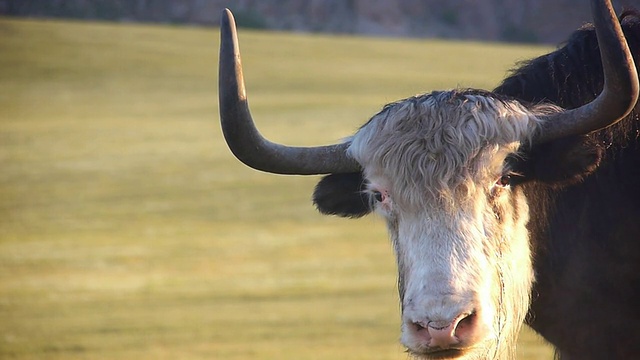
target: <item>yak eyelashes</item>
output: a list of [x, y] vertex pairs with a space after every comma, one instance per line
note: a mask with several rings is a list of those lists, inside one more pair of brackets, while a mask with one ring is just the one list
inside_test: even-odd
[[507, 187], [507, 186], [511, 185], [512, 178], [511, 174], [504, 174], [506, 175], [502, 175], [496, 182], [496, 185], [503, 187]]

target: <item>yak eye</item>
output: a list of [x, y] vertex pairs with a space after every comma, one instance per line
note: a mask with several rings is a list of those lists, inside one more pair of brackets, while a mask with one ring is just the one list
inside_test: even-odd
[[379, 202], [382, 202], [384, 200], [384, 196], [383, 196], [382, 192], [378, 191], [373, 191], [372, 194], [375, 200]]
[[496, 181], [496, 185], [503, 187], [509, 186], [511, 183], [511, 175], [507, 174], [508, 175], [503, 175]]

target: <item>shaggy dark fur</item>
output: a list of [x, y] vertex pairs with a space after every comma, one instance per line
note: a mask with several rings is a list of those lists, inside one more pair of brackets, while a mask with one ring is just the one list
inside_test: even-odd
[[[577, 141], [565, 139], [533, 149], [527, 167], [535, 180], [523, 185], [528, 196], [531, 209], [530, 230], [535, 251], [534, 260], [537, 282], [534, 288], [529, 324], [556, 347], [561, 359], [631, 359], [640, 357], [640, 303], [640, 171], [639, 108], [638, 104], [633, 113], [616, 125]], [[564, 46], [553, 53], [531, 60], [519, 68], [497, 88], [495, 92], [531, 102], [551, 102], [566, 108], [578, 107], [592, 100], [601, 91], [603, 79], [595, 32], [590, 25], [575, 32]], [[640, 13], [627, 11], [621, 17], [624, 32], [638, 67], [640, 56]], [[559, 184], [553, 180], [567, 178], [562, 172], [575, 173], [571, 168], [580, 169], [578, 179], [570, 175], [571, 181]]]
[[323, 177], [316, 187], [313, 196], [313, 200], [318, 209], [324, 214], [355, 218], [361, 217], [371, 212], [371, 200], [369, 194], [365, 192], [366, 187], [366, 183], [361, 173], [351, 173], [349, 174], [333, 174]]

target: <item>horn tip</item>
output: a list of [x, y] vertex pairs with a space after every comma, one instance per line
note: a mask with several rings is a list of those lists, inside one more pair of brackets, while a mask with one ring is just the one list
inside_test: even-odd
[[233, 14], [229, 8], [225, 8], [222, 10], [221, 19], [221, 23], [226, 25], [231, 23], [234, 22], [234, 18]]

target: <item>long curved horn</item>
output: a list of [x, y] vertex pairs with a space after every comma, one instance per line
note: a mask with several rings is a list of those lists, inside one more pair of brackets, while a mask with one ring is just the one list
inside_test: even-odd
[[571, 135], [585, 134], [605, 128], [614, 124], [630, 113], [638, 99], [638, 76], [633, 59], [617, 18], [609, 0], [591, 0], [591, 9], [601, 55], [604, 75], [604, 86], [602, 92], [593, 101], [578, 108], [547, 116], [543, 123], [541, 131], [538, 136], [534, 138], [534, 142], [539, 143], [545, 142]]
[[221, 27], [221, 38], [219, 68], [219, 99], [221, 123], [224, 136], [229, 147], [235, 156], [246, 165], [255, 169], [276, 174], [306, 175], [353, 172], [359, 171], [360, 167], [358, 163], [347, 155], [348, 143], [316, 147], [291, 147], [270, 142], [261, 135], [256, 128], [249, 110], [243, 77], [235, 23], [231, 10], [225, 9], [222, 16]]

